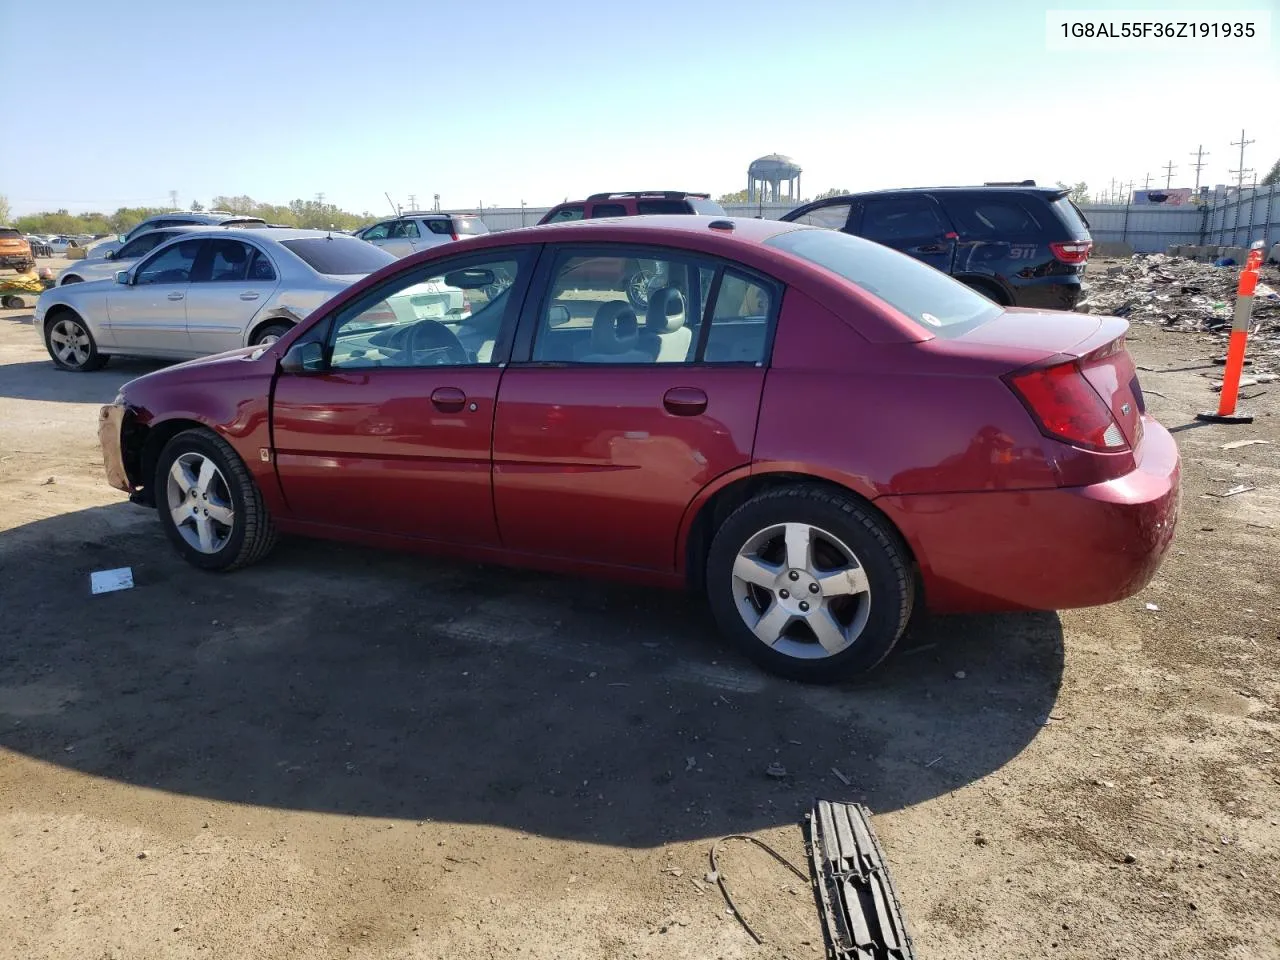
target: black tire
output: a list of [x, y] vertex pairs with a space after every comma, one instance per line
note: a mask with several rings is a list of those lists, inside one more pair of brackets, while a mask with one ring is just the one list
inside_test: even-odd
[[260, 345], [268, 338], [278, 339], [292, 329], [295, 324], [285, 321], [267, 323], [256, 331], [251, 340], [251, 345], [255, 346]]
[[[58, 368], [74, 372], [92, 372], [105, 366], [109, 358], [99, 352], [95, 341], [85, 322], [75, 312], [68, 309], [59, 309], [45, 320], [44, 339], [48, 353]], [[82, 360], [77, 360], [75, 352], [65, 357], [60, 357], [54, 339], [56, 335], [66, 336], [78, 330], [75, 336], [87, 338], [87, 352]]]
[[964, 279], [962, 283], [1001, 306], [1010, 306], [1009, 298], [993, 283], [987, 281], [972, 279]]
[[[812, 683], [828, 683], [852, 679], [870, 672], [887, 657], [905, 631], [914, 603], [914, 586], [907, 550], [898, 534], [878, 513], [853, 496], [826, 487], [797, 485], [771, 489], [744, 503], [727, 518], [715, 534], [706, 562], [706, 587], [709, 605], [722, 634], [766, 670], [787, 678]], [[832, 534], [852, 550], [867, 577], [869, 609], [864, 627], [852, 644], [835, 654], [810, 660], [782, 653], [760, 640], [743, 619], [733, 592], [733, 569], [740, 550], [760, 531], [782, 523], [807, 524]]]
[[58, 286], [82, 282], [82, 278], [76, 275], [71, 275], [66, 277], [65, 277], [59, 282]]
[[[205, 570], [229, 571], [255, 563], [265, 557], [276, 544], [278, 536], [257, 486], [240, 457], [226, 441], [207, 429], [191, 429], [175, 435], [163, 448], [157, 461], [152, 490], [160, 521], [169, 539], [188, 563]], [[185, 453], [195, 453], [210, 459], [222, 474], [234, 513], [230, 536], [217, 552], [203, 553], [189, 544], [175, 524], [167, 496], [169, 473], [175, 462]]]
[[640, 314], [647, 310], [649, 299], [649, 289], [652, 283], [653, 277], [647, 270], [641, 268], [628, 275], [626, 282], [627, 297], [632, 307]]

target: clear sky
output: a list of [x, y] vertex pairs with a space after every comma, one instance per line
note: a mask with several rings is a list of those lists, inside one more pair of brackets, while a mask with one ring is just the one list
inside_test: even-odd
[[1269, 10], [1276, 26], [1266, 52], [1057, 52], [1046, 49], [1045, 10], [1072, 5], [1028, 0], [952, 2], [833, 0], [645, 0], [639, 3], [506, 0], [204, 0], [200, 2], [56, 0], [45, 13], [24, 0], [0, 0], [7, 103], [0, 186], [17, 214], [62, 206], [74, 211], [165, 203], [174, 189], [182, 206], [224, 193], [279, 203], [324, 192], [328, 201], [354, 211], [386, 211], [385, 190], [400, 203], [441, 193], [443, 206], [545, 205], [598, 190], [652, 188], [728, 191], [745, 188], [748, 161], [772, 151], [791, 155], [803, 166], [803, 192], [1002, 179], [1086, 181], [1094, 192], [1114, 178], [1139, 181], [1172, 159], [1175, 185], [1191, 185], [1190, 153], [1201, 143], [1210, 152], [1202, 183], [1226, 182], [1242, 127], [1252, 140], [1245, 163], [1264, 172], [1280, 155], [1280, 0], [1088, 2], [1077, 8]]

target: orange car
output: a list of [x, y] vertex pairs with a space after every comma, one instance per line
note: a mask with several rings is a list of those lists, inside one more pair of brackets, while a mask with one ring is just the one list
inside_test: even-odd
[[13, 268], [20, 272], [25, 272], [35, 267], [35, 260], [30, 245], [23, 235], [16, 229], [4, 227], [0, 227], [0, 266]]

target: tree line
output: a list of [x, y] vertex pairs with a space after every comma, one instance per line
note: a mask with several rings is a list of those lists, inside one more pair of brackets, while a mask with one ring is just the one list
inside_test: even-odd
[[[123, 234], [148, 217], [171, 212], [167, 207], [120, 207], [114, 213], [92, 212], [73, 214], [64, 209], [20, 216], [11, 221], [8, 200], [0, 194], [0, 224], [8, 224], [26, 234], [93, 235]], [[367, 211], [359, 214], [343, 210], [335, 205], [297, 199], [286, 205], [261, 203], [248, 196], [216, 196], [211, 202], [209, 209], [262, 218], [269, 223], [301, 228], [350, 230], [378, 219], [378, 215]], [[207, 209], [199, 201], [193, 201], [190, 210], [198, 212]]]

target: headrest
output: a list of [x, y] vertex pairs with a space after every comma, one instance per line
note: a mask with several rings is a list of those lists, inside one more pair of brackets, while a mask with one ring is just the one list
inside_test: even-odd
[[681, 291], [673, 287], [664, 287], [650, 293], [645, 320], [646, 331], [658, 334], [669, 333], [681, 328], [685, 322], [685, 300]]
[[608, 354], [623, 353], [634, 348], [638, 333], [638, 321], [634, 311], [625, 300], [606, 302], [599, 307], [593, 320], [590, 352], [594, 354]]
[[240, 243], [235, 241], [222, 241], [217, 243], [216, 252], [222, 256], [224, 261], [231, 263], [242, 263], [246, 258], [244, 246]]

